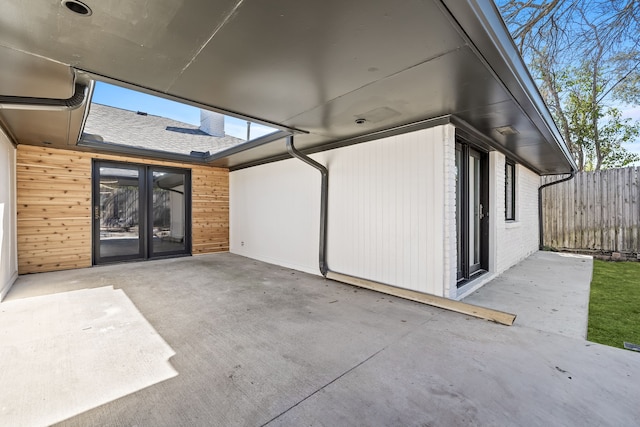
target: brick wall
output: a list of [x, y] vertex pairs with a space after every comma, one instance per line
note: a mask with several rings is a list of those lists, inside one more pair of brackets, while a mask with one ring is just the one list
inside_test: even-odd
[[501, 273], [533, 253], [538, 249], [538, 206], [537, 193], [540, 177], [534, 172], [519, 164], [516, 165], [516, 221], [506, 221], [504, 213], [505, 209], [505, 155], [498, 153], [496, 157], [495, 173], [496, 193], [496, 210], [497, 214], [495, 219], [496, 233], [496, 273]]
[[456, 270], [457, 260], [457, 251], [456, 204], [456, 177], [455, 154], [455, 127], [451, 126], [446, 126], [444, 136], [444, 175], [445, 173], [444, 219], [445, 223], [444, 228], [446, 230], [443, 249], [444, 257], [444, 296], [451, 298], [457, 297], [457, 274]]

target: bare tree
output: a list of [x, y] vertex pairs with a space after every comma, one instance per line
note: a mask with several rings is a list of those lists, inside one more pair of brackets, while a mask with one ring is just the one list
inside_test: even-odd
[[621, 144], [634, 141], [638, 133], [638, 124], [623, 118], [615, 106], [624, 103], [639, 105], [640, 98], [640, 0], [619, 1], [613, 0], [509, 0], [497, 2], [517, 45], [539, 84], [540, 90], [556, 120], [567, 144], [581, 170], [623, 166], [640, 159], [636, 156], [627, 152]]

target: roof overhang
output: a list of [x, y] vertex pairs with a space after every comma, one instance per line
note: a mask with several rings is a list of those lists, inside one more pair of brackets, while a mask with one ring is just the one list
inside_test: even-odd
[[[91, 17], [75, 15], [58, 2], [39, 3], [3, 1], [0, 29], [0, 95], [24, 97], [63, 99], [72, 97], [77, 80], [105, 80], [276, 127], [281, 133], [218, 153], [203, 160], [217, 166], [237, 168], [287, 156], [283, 136], [295, 133], [297, 148], [310, 153], [334, 147], [453, 117], [496, 147], [541, 174], [567, 173], [576, 167], [534, 83], [507, 32], [495, 6], [490, 1], [459, 0], [396, 2], [281, 0], [267, 2], [255, 0], [130, 1], [125, 8], [119, 0], [86, 1], [93, 10]], [[74, 147], [80, 138], [86, 107], [65, 111], [0, 109], [0, 124], [20, 143]], [[509, 125], [518, 132], [506, 136], [495, 130]], [[85, 149], [100, 149], [85, 142]]]

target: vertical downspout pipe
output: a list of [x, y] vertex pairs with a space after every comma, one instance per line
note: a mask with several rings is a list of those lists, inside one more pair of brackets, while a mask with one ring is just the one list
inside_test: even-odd
[[296, 149], [294, 145], [294, 138], [292, 135], [287, 137], [286, 142], [286, 146], [288, 151], [291, 156], [304, 162], [318, 170], [321, 175], [321, 195], [320, 218], [319, 255], [319, 266], [321, 274], [326, 277], [329, 270], [327, 262], [327, 234], [328, 212], [328, 181], [329, 177], [327, 168]]
[[541, 185], [538, 190], [538, 209], [539, 231], [539, 250], [543, 250], [544, 246], [544, 227], [543, 223], [542, 190], [545, 188], [568, 181], [574, 178], [575, 174], [575, 170], [572, 170], [569, 176], [565, 178], [552, 182]]
[[322, 176], [321, 188], [319, 260], [321, 273], [325, 278], [363, 288], [441, 308], [494, 321], [506, 325], [512, 325], [516, 315], [478, 307], [457, 301], [452, 301], [445, 298], [401, 288], [386, 284], [335, 272], [329, 270], [327, 262], [327, 230], [328, 208], [328, 169], [324, 166], [299, 151], [295, 148], [293, 136], [288, 136], [286, 142], [287, 150], [291, 156], [304, 162], [318, 170]]

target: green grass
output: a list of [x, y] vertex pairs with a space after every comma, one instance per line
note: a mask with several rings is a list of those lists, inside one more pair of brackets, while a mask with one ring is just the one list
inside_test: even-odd
[[615, 347], [623, 348], [623, 341], [640, 344], [640, 262], [610, 262], [598, 260], [594, 260], [594, 268], [590, 294], [588, 329], [588, 340]]

